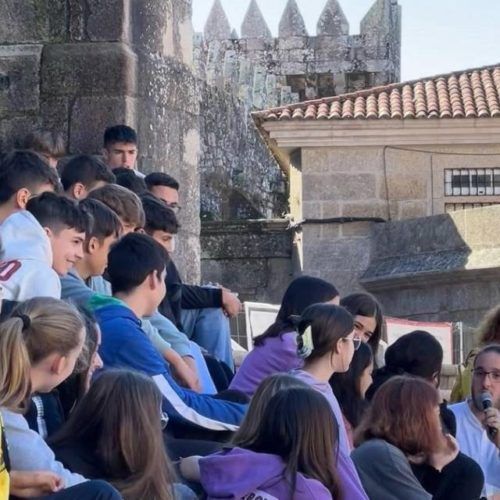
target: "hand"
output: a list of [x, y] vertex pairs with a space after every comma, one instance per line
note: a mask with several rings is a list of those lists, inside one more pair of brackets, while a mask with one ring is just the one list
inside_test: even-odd
[[201, 385], [196, 370], [193, 370], [181, 357], [181, 360], [171, 365], [173, 372], [174, 377], [178, 380], [180, 384], [196, 392], [201, 393]]
[[443, 443], [440, 450], [430, 455], [428, 459], [429, 464], [437, 470], [441, 472], [443, 468], [454, 460], [457, 456], [459, 452], [459, 447], [457, 442], [455, 438], [450, 434], [444, 435]]
[[238, 298], [236, 294], [232, 293], [228, 288], [221, 287], [222, 293], [222, 306], [225, 312], [228, 317], [233, 317], [237, 315], [242, 309], [242, 304]]
[[200, 477], [199, 461], [202, 456], [191, 456], [189, 457], [180, 459], [179, 468], [180, 474], [186, 479], [192, 481], [198, 481], [199, 483]]
[[48, 494], [57, 492], [64, 488], [64, 482], [59, 476], [52, 472], [48, 471], [12, 471], [9, 473], [10, 477], [10, 494], [22, 498], [29, 498], [47, 495]]
[[[485, 414], [484, 425], [487, 426], [487, 434], [489, 438], [495, 445], [500, 450], [500, 411], [493, 407], [491, 407], [484, 411]], [[490, 428], [496, 429], [496, 433], [494, 435], [489, 431], [489, 427]]]

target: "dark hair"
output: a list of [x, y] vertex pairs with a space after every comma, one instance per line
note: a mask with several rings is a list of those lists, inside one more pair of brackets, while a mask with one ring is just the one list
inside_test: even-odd
[[416, 455], [421, 453], [428, 455], [442, 448], [443, 438], [441, 427], [435, 414], [435, 409], [439, 403], [439, 395], [437, 389], [428, 382], [420, 378], [401, 376], [396, 376], [383, 384], [376, 393], [355, 434], [355, 447], [371, 439], [382, 439], [397, 447], [406, 455]]
[[18, 191], [23, 188], [29, 189], [32, 193], [38, 187], [44, 184], [49, 184], [54, 187], [55, 192], [59, 189], [59, 181], [55, 172], [37, 153], [31, 151], [15, 150], [2, 156], [0, 166], [0, 203], [5, 203]]
[[165, 450], [161, 427], [161, 409], [162, 395], [150, 377], [128, 370], [110, 370], [101, 374], [91, 386], [89, 391], [75, 409], [63, 427], [51, 440], [52, 445], [63, 445], [67, 442], [91, 443], [95, 445], [97, 457], [102, 464], [105, 476], [122, 494], [126, 500], [142, 500], [157, 499], [172, 500], [174, 496], [172, 485], [174, 480], [171, 464]]
[[369, 344], [361, 343], [359, 349], [355, 351], [347, 372], [343, 373], [334, 373], [330, 379], [329, 383], [340, 405], [343, 415], [355, 429], [358, 425], [368, 405], [367, 401], [360, 393], [360, 379], [363, 373], [373, 362], [373, 355]]
[[27, 204], [26, 209], [35, 217], [42, 227], [49, 227], [53, 232], [57, 233], [64, 229], [74, 229], [81, 233], [87, 233], [92, 231], [92, 219], [85, 211], [80, 208], [77, 202], [66, 197], [55, 194], [51, 192], [47, 192], [29, 200]]
[[437, 373], [438, 381], [443, 359], [443, 349], [439, 342], [429, 333], [424, 331], [416, 330], [400, 337], [392, 344], [387, 349], [385, 353], [385, 366], [376, 370], [373, 377], [374, 379], [373, 383], [366, 395], [367, 399], [371, 399], [374, 394], [385, 381], [397, 375], [410, 375], [423, 378], [430, 382]]
[[317, 303], [322, 303], [330, 301], [339, 295], [337, 289], [331, 284], [321, 279], [308, 276], [300, 276], [292, 281], [285, 292], [282, 301], [281, 306], [275, 321], [265, 332], [254, 339], [254, 346], [263, 345], [266, 338], [276, 337], [288, 330], [293, 330], [294, 324], [289, 318], [294, 315], [301, 315], [306, 308], [311, 305]]
[[488, 353], [494, 353], [498, 355], [500, 355], [500, 343], [496, 343], [492, 344], [489, 344], [483, 347], [477, 354], [474, 360], [474, 368], [476, 365], [477, 361], [481, 355]]
[[117, 214], [103, 203], [97, 200], [88, 198], [81, 201], [79, 203], [80, 208], [92, 218], [92, 229], [86, 235], [86, 243], [87, 245], [91, 237], [95, 237], [101, 242], [105, 239], [111, 236], [119, 237], [122, 231], [122, 226]]
[[180, 186], [177, 180], [171, 176], [165, 173], [161, 172], [152, 172], [145, 177], [145, 182], [148, 190], [155, 186], [163, 186], [171, 188], [178, 191]]
[[150, 194], [141, 196], [141, 200], [145, 215], [145, 230], [149, 235], [158, 230], [173, 234], [177, 234], [180, 225], [174, 212], [162, 201]]
[[65, 191], [71, 188], [74, 184], [79, 183], [83, 184], [87, 190], [91, 189], [98, 182], [115, 183], [115, 176], [105, 164], [99, 159], [91, 155], [79, 155], [70, 159], [63, 167], [61, 173], [61, 182]]
[[104, 147], [107, 148], [108, 146], [118, 142], [127, 143], [138, 144], [137, 135], [136, 131], [132, 128], [126, 125], [116, 125], [107, 128], [104, 133]]
[[24, 148], [34, 151], [38, 153], [56, 158], [62, 157], [65, 153], [65, 146], [64, 139], [61, 133], [44, 130], [40, 130], [30, 133], [25, 139], [24, 144]]
[[336, 472], [335, 461], [338, 449], [338, 426], [328, 402], [323, 395], [310, 388], [292, 388], [279, 391], [270, 399], [253, 441], [247, 444], [246, 448], [255, 452], [272, 454], [280, 456], [286, 464], [285, 474], [291, 483], [291, 491], [290, 498], [294, 497], [297, 473], [303, 474], [309, 478], [315, 479], [322, 483], [331, 493], [334, 499], [341, 498], [341, 490]]
[[107, 274], [111, 283], [113, 294], [120, 292], [126, 293], [131, 291], [142, 284], [149, 274], [155, 272], [158, 279], [161, 279], [161, 276], [169, 260], [168, 254], [161, 245], [148, 235], [135, 233], [130, 233], [119, 240], [111, 249], [108, 258]]
[[136, 174], [133, 170], [123, 167], [119, 167], [112, 170], [116, 177], [116, 184], [128, 189], [138, 195], [141, 195], [147, 191], [146, 185], [143, 179]]
[[271, 398], [278, 392], [292, 388], [310, 388], [305, 382], [292, 375], [284, 373], [275, 373], [265, 378], [258, 386], [250, 401], [248, 409], [242, 422], [233, 437], [232, 442], [234, 446], [245, 448], [247, 444], [253, 442], [262, 422], [263, 415]]
[[350, 313], [342, 307], [331, 304], [320, 303], [314, 304], [306, 308], [300, 318], [298, 325], [297, 347], [299, 352], [304, 348], [303, 335], [306, 329], [311, 326], [312, 339], [314, 347], [310, 353], [306, 355], [307, 361], [311, 361], [322, 357], [326, 354], [334, 351], [339, 340], [345, 338], [353, 331], [354, 325], [353, 319]]
[[73, 374], [60, 384], [57, 389], [65, 417], [67, 418], [76, 405], [83, 397], [88, 390], [87, 383], [87, 379], [93, 358], [96, 354], [98, 347], [98, 330], [97, 321], [93, 313], [84, 307], [77, 307], [85, 326], [86, 333], [84, 346], [75, 366]]
[[141, 228], [144, 226], [145, 220], [144, 212], [139, 198], [136, 194], [121, 186], [113, 184], [109, 184], [91, 191], [87, 198], [96, 199], [100, 201], [113, 210], [124, 223], [131, 224]]
[[340, 305], [349, 311], [353, 317], [358, 315], [367, 317], [371, 317], [375, 319], [376, 325], [373, 334], [368, 342], [373, 351], [374, 359], [376, 357], [380, 340], [381, 340], [383, 328], [383, 315], [381, 307], [377, 300], [371, 295], [367, 293], [355, 293], [345, 297], [340, 300]]

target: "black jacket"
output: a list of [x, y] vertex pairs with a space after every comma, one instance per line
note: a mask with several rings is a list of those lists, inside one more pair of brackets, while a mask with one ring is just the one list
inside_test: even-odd
[[178, 328], [182, 330], [181, 317], [181, 309], [188, 309], [218, 308], [222, 307], [222, 290], [218, 288], [203, 287], [183, 284], [181, 277], [173, 261], [171, 259], [166, 268], [167, 275], [165, 280], [167, 289], [167, 293], [159, 307], [159, 312], [175, 323]]

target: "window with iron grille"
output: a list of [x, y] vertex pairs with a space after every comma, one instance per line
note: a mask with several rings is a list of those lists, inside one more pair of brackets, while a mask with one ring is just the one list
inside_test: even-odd
[[445, 196], [485, 196], [500, 195], [500, 168], [479, 168], [475, 169], [445, 169], [444, 174], [445, 192]]

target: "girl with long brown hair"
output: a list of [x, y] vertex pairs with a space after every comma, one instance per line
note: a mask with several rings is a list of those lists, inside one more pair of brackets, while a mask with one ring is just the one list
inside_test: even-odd
[[[272, 498], [302, 500], [327, 500], [343, 498], [353, 498], [350, 491], [341, 492], [335, 466], [335, 458], [337, 454], [338, 429], [328, 404], [321, 395], [307, 387], [303, 386], [280, 390], [270, 399], [253, 433], [247, 434], [237, 447], [191, 462], [190, 475], [191, 479], [199, 479], [209, 498]], [[284, 381], [291, 385], [292, 381]]]
[[[384, 383], [376, 392], [369, 408], [355, 434], [355, 445], [358, 446], [351, 454], [365, 488], [372, 500], [383, 500], [405, 498], [413, 500], [421, 500], [457, 498], [468, 500], [479, 499], [484, 480], [481, 470], [475, 462], [459, 453], [457, 444], [453, 437], [442, 433], [439, 408], [439, 394], [435, 387], [423, 379], [405, 376], [396, 376]], [[419, 464], [418, 480], [412, 470], [412, 464]], [[426, 467], [430, 470], [421, 470]]]
[[[90, 478], [99, 478], [108, 480], [120, 491], [125, 500], [171, 500], [175, 498], [174, 485], [174, 474], [166, 452], [163, 439], [161, 406], [162, 396], [154, 383], [150, 378], [136, 372], [121, 370], [111, 370], [100, 375], [91, 386], [88, 392], [78, 404], [61, 430], [51, 441], [51, 445], [62, 462]], [[187, 489], [181, 492], [184, 498], [197, 498]]]

